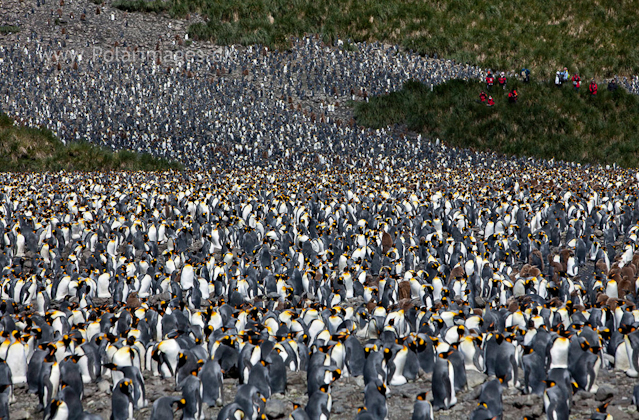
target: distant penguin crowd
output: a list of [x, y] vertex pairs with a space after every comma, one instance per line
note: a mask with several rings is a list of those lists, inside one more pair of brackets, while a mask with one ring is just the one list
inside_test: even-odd
[[[476, 407], [465, 415], [474, 420], [502, 418], [504, 390], [542, 396], [547, 419], [568, 419], [575, 391], [596, 392], [600, 369], [621, 371], [631, 378], [639, 377], [639, 343], [637, 298], [639, 258], [639, 177], [636, 172], [617, 168], [588, 167], [529, 159], [507, 159], [490, 153], [474, 153], [426, 142], [397, 144], [396, 154], [376, 157], [380, 170], [366, 164], [365, 150], [360, 161], [301, 164], [302, 155], [291, 152], [300, 169], [289, 170], [290, 163], [270, 160], [264, 167], [180, 173], [86, 173], [0, 174], [0, 265], [2, 272], [0, 315], [0, 417], [9, 419], [15, 388], [27, 386], [47, 420], [98, 419], [83, 405], [85, 384], [106, 381], [111, 385], [112, 420], [132, 420], [141, 409], [151, 407], [150, 420], [171, 420], [176, 412], [184, 419], [204, 419], [207, 407], [216, 407], [218, 420], [266, 419], [265, 406], [273, 395], [287, 393], [290, 372], [306, 372], [306, 401], [287, 413], [292, 420], [330, 420], [333, 401], [332, 388], [350, 376], [362, 381], [361, 407], [341, 418], [380, 420], [394, 418], [387, 405], [388, 395], [408, 383], [430, 378], [430, 385], [414, 396], [413, 420], [434, 419], [434, 413], [456, 406], [458, 393], [466, 390], [468, 371], [485, 372]], [[160, 377], [179, 393], [150, 400], [145, 389], [145, 378]], [[227, 377], [237, 381], [229, 400], [223, 393]], [[604, 404], [591, 418], [607, 417]]]
[[[265, 158], [290, 158], [292, 144], [303, 144], [305, 152], [314, 153], [328, 147], [336, 155], [349, 154], [350, 150], [386, 142], [387, 135], [359, 129], [347, 114], [339, 111], [351, 100], [361, 101], [373, 96], [399, 90], [405, 81], [412, 79], [433, 86], [455, 79], [483, 81], [485, 71], [479, 67], [447, 60], [422, 56], [380, 43], [346, 43], [339, 41], [332, 47], [313, 36], [295, 40], [288, 51], [273, 51], [261, 46], [237, 47], [220, 47], [220, 51], [203, 56], [191, 55], [173, 62], [162, 62], [160, 51], [155, 59], [150, 52], [137, 51], [123, 46], [112, 50], [99, 49], [100, 55], [88, 47], [70, 54], [59, 46], [40, 42], [35, 35], [24, 45], [0, 46], [0, 109], [24, 125], [49, 128], [64, 142], [84, 140], [115, 150], [124, 148], [182, 162], [190, 169], [205, 170], [218, 163], [231, 169], [259, 163]], [[633, 78], [619, 81], [629, 91], [639, 93], [639, 79]], [[118, 58], [113, 51], [125, 51], [132, 59]]]

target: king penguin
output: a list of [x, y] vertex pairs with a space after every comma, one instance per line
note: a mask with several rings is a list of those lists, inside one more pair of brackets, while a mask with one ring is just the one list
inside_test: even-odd
[[426, 399], [427, 395], [427, 392], [423, 392], [417, 395], [415, 403], [411, 420], [433, 420], [433, 409], [431, 403]]
[[110, 420], [133, 420], [133, 396], [132, 381], [127, 378], [120, 380], [112, 392], [112, 411]]
[[442, 358], [437, 358], [433, 372], [432, 381], [433, 409], [437, 411], [441, 409], [448, 409], [456, 404], [457, 400], [455, 395], [454, 382], [455, 384], [454, 372], [454, 368], [449, 360]]

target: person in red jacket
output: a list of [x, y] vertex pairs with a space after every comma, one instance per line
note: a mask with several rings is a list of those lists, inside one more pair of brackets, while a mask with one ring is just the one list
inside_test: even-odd
[[491, 90], [494, 84], [494, 77], [489, 69], [487, 76], [486, 77], [487, 90]]
[[581, 79], [577, 73], [575, 73], [572, 78], [572, 80], [573, 86], [575, 90], [579, 90], [580, 86]]
[[498, 80], [499, 86], [503, 88], [501, 89], [505, 89], [506, 88], [507, 80], [504, 72], [501, 72], [499, 77]]
[[509, 92], [508, 97], [510, 103], [516, 103], [518, 98], [518, 94], [516, 90], [514, 88]]
[[485, 103], [487, 99], [487, 96], [485, 92], [483, 90], [480, 94], [480, 101], [481, 103]]
[[593, 97], [597, 95], [598, 87], [593, 77], [589, 85], [589, 92], [592, 97], [593, 95]]
[[487, 101], [486, 104], [489, 108], [490, 107], [494, 106], [495, 103], [492, 97], [493, 96], [489, 96]]

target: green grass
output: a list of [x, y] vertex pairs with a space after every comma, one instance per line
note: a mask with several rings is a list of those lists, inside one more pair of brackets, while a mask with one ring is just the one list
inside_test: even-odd
[[65, 145], [53, 135], [51, 131], [40, 128], [29, 128], [15, 125], [12, 119], [5, 114], [0, 113], [0, 171], [7, 172], [28, 172], [70, 170], [87, 171], [129, 170], [155, 171], [174, 170], [183, 170], [182, 165], [153, 157], [147, 154], [140, 154], [125, 150], [114, 153], [110, 151], [85, 142], [76, 142]]
[[430, 87], [414, 81], [407, 82], [400, 91], [353, 104], [355, 117], [359, 124], [373, 128], [397, 124], [404, 125], [410, 130], [426, 133], [430, 138], [438, 138], [452, 146], [495, 151], [508, 155], [529, 156], [587, 163], [618, 164], [625, 167], [639, 167], [639, 96], [630, 94], [620, 88], [613, 92], [606, 91], [606, 86], [600, 85], [598, 97], [592, 98], [587, 91], [587, 81], [577, 93], [570, 85], [560, 88], [544, 83], [523, 84], [509, 79], [509, 87], [516, 87], [520, 98], [517, 104], [508, 104], [506, 91], [494, 87], [492, 94], [496, 104], [492, 109], [478, 102], [479, 94], [485, 87], [484, 83], [456, 80], [435, 87], [432, 93]]
[[19, 26], [7, 25], [0, 25], [0, 34], [4, 34], [15, 33], [20, 32], [20, 28]]
[[547, 77], [563, 66], [587, 76], [608, 77], [614, 74], [626, 75], [639, 74], [639, 6], [632, 0], [585, 0], [577, 2], [557, 0], [262, 0], [171, 0], [170, 14], [177, 16], [196, 11], [208, 17], [208, 22], [195, 24], [189, 28], [189, 35], [196, 39], [211, 40], [221, 44], [264, 44], [271, 47], [288, 47], [291, 35], [320, 34], [327, 43], [338, 37], [355, 41], [369, 41], [378, 40], [396, 44], [420, 53], [439, 56], [501, 70], [519, 70], [523, 65], [533, 70], [533, 77]]
[[168, 1], [156, 0], [149, 1], [143, 0], [115, 0], [111, 5], [112, 7], [128, 12], [147, 12], [160, 13], [170, 10], [171, 5]]

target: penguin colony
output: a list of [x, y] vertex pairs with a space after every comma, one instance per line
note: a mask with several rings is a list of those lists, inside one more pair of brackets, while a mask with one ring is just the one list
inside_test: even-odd
[[[221, 161], [227, 167], [244, 167], [243, 158], [257, 162], [264, 156], [271, 158], [290, 157], [292, 144], [305, 144], [304, 152], [315, 152], [327, 147], [336, 155], [346, 155], [354, 148], [385, 147], [386, 134], [362, 132], [340, 108], [350, 100], [364, 100], [370, 96], [398, 90], [407, 79], [414, 79], [434, 86], [451, 79], [483, 80], [484, 70], [473, 66], [401, 52], [397, 47], [374, 43], [356, 44], [356, 51], [349, 51], [341, 44], [333, 48], [312, 37], [297, 40], [290, 51], [269, 51], [262, 47], [224, 47], [202, 59], [197, 56], [173, 63], [137, 56], [135, 51], [120, 47], [119, 59], [109, 59], [108, 50], [102, 48], [103, 56], [94, 56], [91, 48], [75, 51], [82, 56], [71, 61], [70, 56], [51, 57], [60, 47], [42, 43], [34, 36], [26, 45], [0, 46], [0, 89], [2, 110], [25, 125], [50, 128], [63, 141], [85, 140], [117, 150], [125, 148], [183, 162], [189, 169], [208, 169], [221, 152], [234, 158]], [[639, 93], [639, 78], [619, 82], [630, 91]], [[135, 58], [125, 62], [122, 51]]]
[[[639, 337], [636, 306], [639, 214], [638, 174], [621, 169], [583, 168], [532, 160], [506, 160], [490, 154], [468, 153], [424, 142], [412, 168], [409, 162], [380, 158], [384, 171], [342, 164], [339, 171], [311, 165], [292, 172], [279, 165], [235, 171], [150, 174], [1, 174], [0, 213], [2, 284], [0, 365], [1, 415], [8, 417], [15, 387], [26, 384], [48, 419], [95, 419], [82, 405], [85, 383], [110, 382], [113, 420], [132, 419], [138, 410], [151, 405], [151, 419], [171, 419], [175, 409], [186, 419], [202, 419], [206, 407], [220, 406], [217, 420], [265, 419], [265, 404], [274, 394], [287, 392], [287, 374], [306, 371], [307, 402], [290, 412], [290, 419], [330, 419], [334, 382], [363, 378], [361, 409], [351, 415], [358, 419], [390, 419], [386, 396], [408, 383], [429, 376], [431, 385], [416, 396], [412, 419], [431, 419], [435, 411], [453, 408], [471, 370], [488, 374], [470, 419], [501, 418], [504, 389], [541, 396], [548, 419], [568, 419], [574, 391], [596, 392], [599, 369], [614, 369], [638, 377]], [[161, 377], [182, 394], [148, 401], [144, 377]], [[224, 377], [238, 380], [233, 399], [224, 399]]]
[[[203, 60], [195, 57], [170, 65], [154, 59], [138, 59], [128, 62], [93, 55], [91, 49], [84, 51], [77, 70], [73, 70], [73, 62], [66, 63], [60, 72], [50, 55], [58, 50], [37, 42], [23, 47], [0, 48], [1, 65], [4, 76], [0, 82], [0, 92], [7, 95], [1, 105], [4, 111], [26, 125], [47, 127], [63, 140], [83, 139], [114, 149], [126, 148], [182, 161], [190, 168], [207, 169], [223, 147], [231, 155], [286, 155], [289, 144], [303, 141], [310, 144], [311, 150], [318, 150], [340, 138], [351, 139], [355, 145], [364, 141], [362, 134], [336, 112], [339, 104], [399, 89], [405, 80], [412, 78], [436, 85], [452, 78], [481, 78], [480, 68], [401, 53], [398, 48], [377, 44], [359, 44], [356, 52], [347, 51], [342, 47], [330, 48], [313, 37], [297, 40], [291, 51], [272, 51], [259, 47], [238, 48], [226, 47]], [[339, 141], [333, 153], [347, 153]], [[232, 159], [224, 164], [234, 167], [239, 159]]]
[[[0, 267], [2, 271], [0, 314], [0, 418], [10, 418], [15, 388], [26, 386], [48, 420], [99, 419], [85, 404], [85, 384], [109, 384], [113, 420], [141, 418], [140, 411], [150, 409], [151, 420], [202, 419], [212, 406], [219, 420], [266, 419], [266, 405], [275, 395], [290, 392], [289, 377], [299, 371], [306, 377], [304, 396], [287, 414], [294, 420], [328, 420], [333, 410], [333, 389], [346, 380], [361, 383], [359, 409], [344, 416], [360, 420], [397, 419], [386, 401], [391, 394], [413, 384], [425, 384], [412, 398], [412, 420], [433, 419], [439, 410], [453, 410], [472, 370], [488, 377], [478, 388], [475, 408], [461, 416], [479, 420], [506, 417], [502, 395], [507, 392], [538, 395], [548, 419], [568, 419], [576, 392], [597, 392], [599, 370], [619, 371], [632, 378], [639, 376], [639, 310], [635, 307], [639, 275], [637, 174], [632, 171], [499, 156], [450, 148], [421, 139], [400, 137], [392, 130], [366, 130], [340, 118], [338, 103], [396, 90], [410, 77], [434, 85], [453, 78], [482, 79], [482, 69], [414, 55], [380, 44], [357, 44], [357, 51], [328, 47], [311, 37], [296, 41], [289, 52], [226, 46], [215, 59], [164, 64], [154, 61], [121, 62], [86, 56], [74, 70], [72, 62], [56, 63], [46, 56], [57, 48], [29, 36], [28, 46], [0, 46], [2, 109], [26, 125], [50, 127], [62, 140], [84, 139], [116, 149], [126, 148], [181, 160], [193, 173], [0, 174]], [[144, 385], [151, 378], [160, 378], [177, 391], [151, 400]], [[594, 419], [610, 419], [605, 402], [590, 415]], [[637, 77], [623, 84], [637, 93]]]

